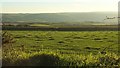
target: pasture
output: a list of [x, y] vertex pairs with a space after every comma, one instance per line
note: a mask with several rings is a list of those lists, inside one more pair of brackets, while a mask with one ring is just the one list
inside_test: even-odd
[[[110, 61], [113, 61], [111, 60], [111, 57], [115, 58], [115, 60], [118, 60], [119, 59], [119, 56], [117, 54], [118, 53], [118, 31], [6, 31], [9, 32], [11, 34], [11, 36], [13, 36], [15, 43], [12, 44], [12, 51], [8, 50], [9, 54], [7, 53], [7, 51], [2, 51], [5, 52], [3, 57], [5, 63], [7, 63], [10, 65], [7, 61], [9, 59], [9, 62], [10, 60], [13, 60], [11, 61], [13, 64], [11, 64], [11, 65], [14, 65], [14, 63], [17, 63], [18, 65], [23, 65], [23, 64], [19, 64], [20, 62], [22, 62], [23, 59], [25, 59], [27, 58], [35, 55], [38, 54], [38, 55], [41, 55], [41, 53], [48, 54], [49, 55], [50, 54], [56, 55], [60, 57], [60, 59], [62, 59], [62, 61], [59, 61], [62, 62], [63, 64], [59, 64], [60, 66], [63, 65], [64, 66], [86, 66], [86, 65], [96, 65], [96, 66], [99, 65], [100, 66], [100, 64], [104, 66], [104, 65], [108, 65], [108, 66], [111, 65], [108, 61], [110, 60]], [[107, 58], [110, 57], [109, 59], [106, 60], [106, 59], [103, 59], [104, 61], [101, 61], [99, 59], [103, 58], [107, 56]], [[52, 57], [53, 59], [56, 60], [56, 57]], [[21, 60], [19, 63], [15, 61]], [[28, 64], [28, 67], [29, 65], [34, 65], [34, 64]], [[105, 54], [102, 54], [101, 52], [104, 52]], [[21, 57], [18, 57], [19, 54]], [[13, 55], [10, 55], [12, 53]], [[17, 56], [14, 56], [14, 55], [17, 55]], [[21, 57], [22, 57], [22, 60], [21, 60]], [[84, 59], [87, 58], [87, 60]], [[120, 63], [117, 61], [117, 63]], [[102, 62], [104, 62], [103, 65]], [[17, 59], [15, 59], [17, 57]], [[11, 59], [12, 57], [13, 59]], [[97, 63], [98, 61], [99, 63]], [[44, 64], [41, 64], [44, 65]]]
[[80, 53], [78, 54], [85, 53], [83, 54], [90, 53], [98, 53], [96, 52], [104, 50], [104, 48], [109, 47], [106, 50], [106, 51], [113, 52], [117, 53], [118, 49], [118, 32], [116, 31], [92, 31], [94, 32], [86, 31], [80, 31], [82, 32], [78, 31], [79, 32], [71, 31], [60, 31], [62, 32], [56, 31], [9, 31], [17, 41], [13, 44], [15, 48], [19, 48], [22, 44], [25, 48], [25, 50], [26, 52], [33, 51], [31, 52], [45, 50], [56, 51], [66, 53]]

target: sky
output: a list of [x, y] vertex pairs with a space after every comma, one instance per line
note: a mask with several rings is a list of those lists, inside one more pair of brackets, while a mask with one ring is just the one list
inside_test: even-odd
[[51, 13], [66, 12], [101, 12], [114, 11], [118, 11], [118, 3], [120, 0], [0, 0], [0, 12], [5, 13]]

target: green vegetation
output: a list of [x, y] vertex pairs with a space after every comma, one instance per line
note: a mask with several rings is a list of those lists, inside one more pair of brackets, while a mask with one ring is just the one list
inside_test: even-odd
[[81, 67], [85, 68], [89, 66], [89, 67], [93, 68], [100, 67], [106, 68], [119, 67], [120, 65], [120, 57], [118, 54], [118, 27], [117, 18], [115, 19], [103, 20], [107, 17], [105, 16], [112, 17], [117, 17], [117, 13], [115, 12], [88, 12], [82, 13], [83, 12], [79, 13], [35, 13], [31, 14], [27, 13], [10, 13], [12, 14], [7, 13], [3, 13], [2, 16], [2, 27], [3, 33], [1, 34], [2, 36], [2, 55], [3, 66], [55, 66], [59, 68], [61, 66], [67, 66], [70, 68], [77, 67]]
[[11, 35], [11, 34], [6, 33], [8, 32], [3, 32], [5, 33], [2, 33], [2, 42], [4, 47], [5, 44], [9, 44], [14, 42], [14, 40], [12, 36]]
[[[45, 65], [52, 66], [72, 66], [77, 67], [77, 66], [81, 67], [88, 66], [98, 66], [96, 67], [102, 66], [111, 67], [116, 66], [120, 66], [120, 58], [118, 54], [117, 56], [118, 50], [118, 32], [116, 31], [8, 31], [14, 39], [17, 42], [12, 43], [12, 45], [9, 49], [5, 48], [3, 48], [3, 66], [47, 66]], [[9, 45], [7, 44], [6, 44], [4, 45]]]
[[6, 66], [6, 65], [9, 66], [57, 66], [55, 67], [60, 66], [67, 66], [72, 67], [70, 66], [77, 67], [89, 67], [87, 66], [92, 67], [107, 67], [109, 68], [116, 67], [120, 66], [120, 60], [119, 56], [115, 55], [117, 54], [112, 53], [108, 53], [104, 54], [98, 53], [98, 55], [94, 55], [90, 53], [91, 54], [86, 55], [80, 54], [82, 55], [72, 54], [61, 54], [49, 51], [40, 52], [28, 53], [23, 52], [19, 51], [12, 50], [12, 51], [6, 54], [4, 53], [6, 56], [7, 54], [7, 56], [3, 58], [3, 65]]

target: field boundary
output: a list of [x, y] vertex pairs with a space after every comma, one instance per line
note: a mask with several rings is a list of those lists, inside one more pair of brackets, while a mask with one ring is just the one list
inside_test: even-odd
[[119, 31], [120, 29], [119, 30], [118, 26], [87, 26], [73, 27], [36, 27], [32, 26], [34, 27], [29, 26], [23, 27], [25, 26], [4, 26], [3, 25], [2, 30], [23, 30], [21, 31], [25, 30], [29, 30], [30, 31], [32, 30], [36, 30], [40, 31], [38, 30], [43, 31]]

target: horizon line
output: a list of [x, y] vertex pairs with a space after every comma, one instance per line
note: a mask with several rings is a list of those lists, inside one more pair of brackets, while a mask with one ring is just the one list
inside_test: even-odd
[[12, 13], [11, 14], [15, 13], [16, 14], [20, 14], [21, 13], [21, 14], [34, 13], [84, 13], [97, 12], [119, 12], [117, 11], [87, 11], [89, 12], [0, 12], [1, 13], [10, 13], [8, 14]]

